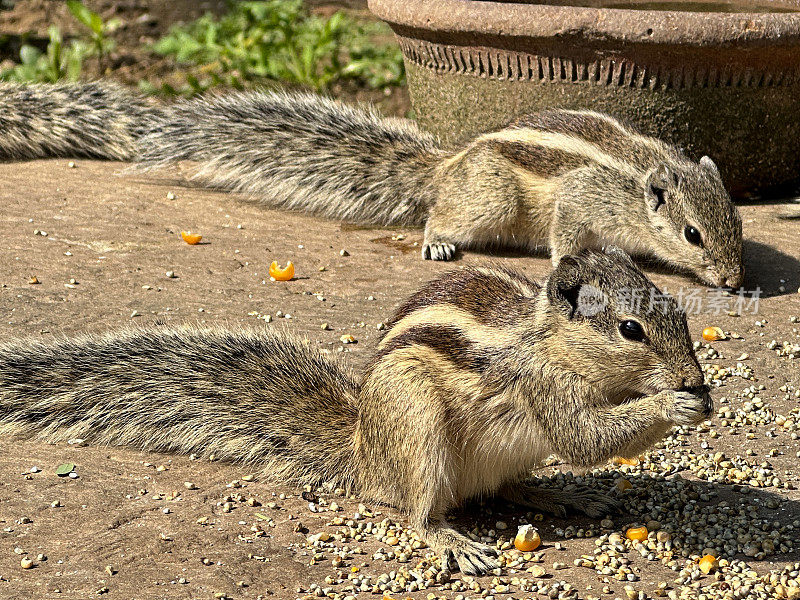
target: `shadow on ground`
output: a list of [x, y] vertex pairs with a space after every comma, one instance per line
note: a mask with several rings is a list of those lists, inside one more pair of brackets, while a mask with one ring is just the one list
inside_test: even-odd
[[[735, 524], [727, 521], [720, 508], [736, 515], [742, 507], [747, 510], [747, 533], [756, 540], [772, 539], [767, 532], [775, 529], [777, 523], [784, 527], [800, 519], [800, 503], [767, 489], [735, 484], [713, 483], [677, 475], [666, 478], [644, 474], [631, 475], [610, 471], [597, 476], [589, 475], [580, 478], [586, 487], [606, 494], [621, 504], [619, 510], [607, 516], [614, 521], [614, 528], [602, 528], [600, 518], [590, 518], [570, 508], [565, 518], [548, 515], [534, 525], [538, 527], [542, 540], [541, 550], [552, 549], [557, 542], [564, 542], [564, 531], [572, 531], [572, 542], [582, 541], [595, 547], [594, 541], [604, 533], [625, 532], [627, 528], [642, 525], [653, 519], [661, 522], [661, 529], [670, 533], [673, 539], [673, 551], [676, 559], [702, 554], [707, 548], [718, 546], [726, 532], [740, 530], [742, 517]], [[453, 515], [462, 530], [471, 531], [477, 524], [493, 528], [497, 521], [505, 522], [509, 529], [497, 533], [512, 539], [522, 518], [529, 520], [537, 511], [510, 503], [500, 498], [493, 498], [479, 503], [471, 503]], [[720, 557], [758, 563], [777, 560], [791, 562], [800, 560], [800, 547], [788, 553], [781, 553], [777, 542], [775, 554], [754, 557], [745, 555], [743, 543], [731, 540], [738, 550], [733, 554], [721, 548], [717, 548]], [[551, 488], [561, 476], [535, 478], [533, 484]], [[619, 493], [614, 482], [626, 478], [631, 484], [630, 489]], [[710, 510], [706, 523], [697, 524], [694, 519], [701, 518], [704, 510]], [[796, 538], [794, 531], [783, 531], [783, 541]], [[584, 539], [580, 541], [575, 534], [580, 530]], [[657, 515], [659, 506], [664, 511]]]
[[745, 289], [751, 290], [759, 287], [762, 291], [762, 296], [776, 296], [788, 294], [796, 294], [800, 285], [800, 260], [767, 244], [753, 240], [745, 240], [743, 249], [745, 266]]

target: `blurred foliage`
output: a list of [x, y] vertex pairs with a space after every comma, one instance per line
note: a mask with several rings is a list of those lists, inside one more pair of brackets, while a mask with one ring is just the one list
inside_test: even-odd
[[[300, 0], [232, 1], [229, 11], [220, 17], [208, 14], [186, 25], [175, 26], [149, 49], [156, 53], [174, 58], [185, 70], [181, 77], [184, 83], [176, 87], [166, 83], [158, 85], [143, 80], [139, 85], [149, 93], [192, 95], [217, 86], [240, 88], [272, 81], [307, 87], [317, 91], [326, 91], [336, 82], [350, 81], [358, 86], [376, 89], [405, 84], [405, 75], [401, 52], [387, 26], [378, 22], [361, 23], [339, 11], [327, 18], [309, 14]], [[19, 62], [0, 72], [0, 80], [23, 82], [52, 82], [78, 79], [88, 58], [95, 57], [101, 73], [104, 60], [116, 46], [110, 36], [120, 25], [119, 19], [104, 20], [79, 0], [67, 0], [66, 5], [72, 16], [89, 30], [86, 35], [64, 43], [58, 27], [50, 26], [49, 39], [39, 44], [23, 43], [19, 51]]]
[[381, 23], [360, 24], [339, 11], [328, 18], [310, 15], [300, 0], [234, 1], [227, 13], [219, 18], [208, 14], [187, 25], [175, 26], [151, 48], [158, 54], [172, 57], [188, 68], [185, 85], [178, 89], [168, 85], [157, 87], [145, 82], [142, 86], [146, 91], [190, 95], [218, 85], [242, 88], [249, 82], [272, 80], [308, 87], [317, 91], [325, 90], [337, 81], [354, 80], [358, 85], [375, 88], [404, 84], [405, 77], [401, 53], [396, 44], [379, 41], [381, 37], [388, 37], [391, 31]]
[[47, 82], [52, 83], [62, 80], [74, 81], [79, 78], [83, 64], [84, 59], [91, 54], [91, 48], [86, 42], [79, 40], [72, 40], [68, 45], [64, 45], [59, 28], [52, 26], [48, 29], [49, 41], [45, 52], [36, 47], [28, 44], [22, 44], [19, 52], [20, 62], [7, 69], [0, 71], [0, 80], [20, 82]]
[[118, 28], [121, 23], [118, 19], [114, 19], [104, 22], [99, 14], [88, 9], [83, 3], [78, 0], [67, 0], [66, 4], [70, 12], [75, 18], [89, 29], [92, 53], [98, 57], [98, 61], [102, 62], [103, 57], [115, 47], [114, 41], [109, 38], [109, 34]]
[[88, 57], [96, 56], [99, 62], [114, 48], [114, 42], [107, 36], [119, 26], [119, 21], [114, 18], [105, 23], [100, 15], [90, 10], [79, 0], [67, 0], [66, 4], [71, 14], [80, 22], [88, 27], [90, 34], [87, 39], [74, 39], [65, 44], [60, 31], [55, 25], [48, 28], [49, 39], [45, 52], [30, 44], [22, 44], [19, 54], [20, 62], [7, 69], [0, 71], [0, 80], [23, 82], [46, 82], [53, 83], [61, 80], [76, 81], [80, 76], [84, 62]]

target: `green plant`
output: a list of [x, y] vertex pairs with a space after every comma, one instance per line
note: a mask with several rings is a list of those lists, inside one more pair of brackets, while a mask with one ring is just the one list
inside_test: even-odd
[[195, 68], [187, 78], [187, 86], [179, 90], [162, 87], [161, 92], [195, 93], [216, 85], [226, 85], [238, 88], [252, 81], [274, 80], [324, 90], [337, 81], [349, 79], [372, 88], [403, 84], [404, 78], [402, 57], [396, 45], [375, 41], [381, 36], [387, 36], [387, 29], [381, 24], [359, 24], [339, 11], [327, 19], [310, 15], [299, 0], [235, 1], [228, 13], [219, 18], [208, 14], [187, 25], [174, 27], [152, 47], [156, 53], [175, 57], [178, 62]]
[[0, 80], [23, 82], [54, 82], [64, 79], [72, 81], [77, 80], [82, 69], [83, 61], [90, 51], [86, 43], [79, 40], [72, 40], [69, 45], [65, 46], [59, 29], [52, 25], [48, 30], [49, 40], [46, 53], [31, 45], [23, 45], [20, 50], [20, 63], [0, 72]]
[[72, 15], [79, 21], [88, 27], [91, 33], [89, 40], [75, 39], [65, 45], [60, 30], [54, 25], [48, 29], [49, 41], [45, 52], [33, 46], [25, 44], [20, 48], [20, 63], [0, 72], [0, 80], [23, 82], [55, 82], [63, 79], [74, 81], [79, 78], [86, 58], [90, 56], [97, 56], [99, 65], [115, 43], [107, 36], [118, 27], [119, 21], [114, 18], [105, 23], [98, 14], [90, 10], [78, 0], [67, 0], [66, 4]]
[[98, 13], [92, 11], [88, 8], [79, 0], [67, 0], [66, 3], [68, 9], [73, 16], [90, 30], [90, 38], [92, 49], [92, 53], [98, 57], [98, 62], [101, 63], [103, 59], [114, 47], [114, 41], [109, 38], [108, 35], [118, 28], [120, 24], [119, 19], [111, 19], [105, 22]]
[[401, 85], [405, 83], [405, 72], [402, 53], [398, 45], [393, 43], [376, 44], [373, 39], [391, 35], [391, 30], [384, 24], [380, 22], [375, 22], [361, 25], [357, 35], [351, 37], [349, 50], [350, 61], [344, 68], [344, 74], [348, 77], [358, 79], [371, 88], [381, 88], [390, 85]]

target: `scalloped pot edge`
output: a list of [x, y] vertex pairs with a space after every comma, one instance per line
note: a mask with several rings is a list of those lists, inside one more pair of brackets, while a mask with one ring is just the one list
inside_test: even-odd
[[406, 59], [419, 66], [442, 73], [465, 74], [488, 79], [566, 83], [587, 83], [596, 85], [658, 89], [677, 89], [723, 87], [767, 87], [796, 85], [800, 80], [800, 50], [797, 68], [770, 69], [768, 65], [761, 69], [730, 64], [717, 67], [705, 64], [678, 66], [666, 64], [645, 64], [625, 58], [600, 58], [588, 61], [556, 56], [543, 56], [526, 53], [486, 48], [464, 47], [436, 43], [397, 36]]

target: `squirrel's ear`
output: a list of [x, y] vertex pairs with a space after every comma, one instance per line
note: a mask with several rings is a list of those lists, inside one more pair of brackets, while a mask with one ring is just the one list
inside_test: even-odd
[[703, 155], [699, 162], [700, 166], [706, 169], [719, 176], [720, 174], [717, 166], [712, 159], [708, 156]]
[[548, 279], [547, 286], [547, 293], [550, 304], [556, 308], [569, 319], [573, 318], [578, 306], [578, 299], [582, 285], [579, 260], [575, 256], [565, 255], [560, 260]]
[[645, 195], [649, 209], [655, 212], [666, 202], [669, 190], [675, 182], [675, 177], [667, 165], [662, 163], [657, 167], [649, 172], [646, 178], [645, 185]]

